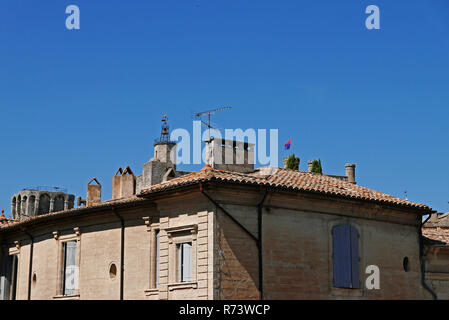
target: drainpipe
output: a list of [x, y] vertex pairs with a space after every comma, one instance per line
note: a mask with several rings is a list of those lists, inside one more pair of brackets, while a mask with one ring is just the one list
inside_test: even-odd
[[263, 281], [263, 260], [262, 253], [263, 255], [262, 240], [262, 221], [263, 207], [263, 203], [264, 203], [269, 191], [268, 187], [265, 191], [263, 198], [259, 204], [258, 205], [258, 239], [257, 243], [258, 251], [258, 266], [259, 282], [259, 286], [260, 296], [261, 300], [264, 300]]
[[33, 257], [34, 245], [34, 237], [28, 232], [24, 229], [22, 229], [22, 233], [23, 231], [30, 239], [30, 249], [29, 266], [28, 283], [28, 287], [27, 300], [31, 300], [31, 292], [32, 272]]
[[117, 216], [120, 221], [121, 226], [121, 230], [120, 251], [120, 300], [123, 300], [124, 292], [124, 246], [125, 226], [123, 217], [118, 213], [116, 208], [114, 206], [112, 209], [113, 213]]
[[420, 224], [419, 231], [419, 253], [421, 269], [421, 281], [422, 285], [432, 296], [434, 300], [437, 300], [437, 296], [435, 292], [429, 287], [425, 281], [425, 260], [430, 250], [430, 248], [428, 249], [426, 253], [424, 253], [424, 248], [422, 230], [423, 225], [431, 218], [432, 214], [432, 212], [425, 221]]

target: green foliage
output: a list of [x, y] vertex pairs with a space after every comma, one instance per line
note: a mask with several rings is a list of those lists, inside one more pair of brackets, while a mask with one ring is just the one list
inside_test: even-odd
[[312, 161], [312, 165], [311, 172], [316, 173], [322, 174], [322, 168], [321, 161], [319, 158], [318, 160], [314, 160]]
[[299, 158], [295, 157], [295, 155], [293, 154], [289, 156], [287, 160], [286, 168], [289, 169], [295, 170], [299, 170]]

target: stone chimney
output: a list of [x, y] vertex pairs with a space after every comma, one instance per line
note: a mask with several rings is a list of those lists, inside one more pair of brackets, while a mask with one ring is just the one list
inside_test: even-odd
[[288, 157], [284, 157], [282, 161], [283, 161], [283, 168], [286, 168], [287, 167], [287, 163]]
[[347, 181], [350, 183], [356, 184], [355, 175], [355, 164], [345, 164], [346, 173]]
[[112, 187], [112, 198], [113, 200], [122, 198], [129, 197], [135, 194], [136, 186], [136, 178], [129, 166], [128, 165], [125, 169], [119, 168], [113, 178]]
[[[101, 203], [101, 185], [97, 179], [93, 178], [87, 185], [87, 189], [86, 206], [90, 206]], [[91, 183], [96, 182], [96, 185]]]
[[312, 161], [309, 160], [308, 163], [308, 172], [311, 172], [312, 170]]
[[206, 141], [206, 152], [209, 165], [214, 169], [224, 170], [243, 173], [254, 171], [254, 144], [233, 140], [228, 140], [217, 138], [212, 138], [208, 141]]

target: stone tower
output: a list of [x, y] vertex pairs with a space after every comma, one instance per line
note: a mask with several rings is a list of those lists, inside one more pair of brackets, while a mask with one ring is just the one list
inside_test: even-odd
[[136, 177], [136, 194], [140, 193], [141, 190], [163, 181], [165, 176], [170, 174], [175, 176], [176, 166], [176, 142], [170, 141], [169, 136], [169, 129], [167, 116], [165, 114], [162, 120], [161, 134], [160, 138], [155, 140], [154, 147], [154, 155], [152, 159], [143, 165], [142, 175]]
[[74, 207], [75, 195], [67, 194], [65, 190], [52, 187], [37, 187], [35, 188], [27, 188], [14, 195], [11, 200], [11, 215], [13, 219], [25, 219], [48, 213], [61, 211], [70, 209]]

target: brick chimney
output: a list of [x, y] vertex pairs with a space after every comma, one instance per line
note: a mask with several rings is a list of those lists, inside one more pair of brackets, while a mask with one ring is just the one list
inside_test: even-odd
[[347, 181], [350, 183], [356, 184], [355, 175], [355, 164], [345, 164], [346, 173]]
[[[97, 179], [93, 178], [87, 185], [87, 189], [86, 206], [90, 206], [101, 203], [101, 185]], [[96, 185], [91, 183], [96, 182]]]

